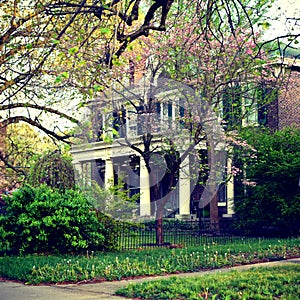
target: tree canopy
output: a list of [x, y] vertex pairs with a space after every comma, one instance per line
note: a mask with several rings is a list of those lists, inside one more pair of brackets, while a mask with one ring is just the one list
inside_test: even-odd
[[244, 165], [246, 178], [242, 178], [246, 187], [246, 192], [241, 190], [236, 200], [237, 227], [245, 233], [256, 234], [262, 234], [271, 229], [270, 232], [288, 235], [298, 233], [300, 228], [300, 208], [299, 204], [300, 196], [299, 176], [300, 162], [299, 148], [300, 142], [300, 130], [295, 128], [287, 128], [281, 131], [271, 133], [266, 130], [244, 130], [242, 135], [249, 144], [254, 148], [248, 155], [236, 156], [244, 160]]
[[[56, 120], [60, 118], [79, 124], [79, 115], [73, 115], [75, 108], [83, 107], [86, 101], [78, 95], [82, 93], [96, 97], [121, 75], [128, 74], [128, 58], [140, 59], [135, 53], [138, 47], [147, 47], [147, 45], [137, 46], [142, 37], [149, 37], [159, 46], [161, 35], [152, 36], [156, 32], [168, 31], [184, 18], [197, 18], [198, 31], [217, 40], [223, 37], [229, 31], [234, 37], [243, 23], [247, 22], [249, 31], [253, 36], [259, 26], [263, 28], [267, 23], [263, 16], [267, 8], [272, 6], [272, 2], [263, 0], [248, 1], [230, 0], [204, 0], [175, 2], [171, 0], [130, 0], [96, 1], [80, 0], [63, 1], [25, 0], [8, 0], [0, 4], [1, 13], [0, 62], [0, 83], [2, 126], [22, 121], [37, 127], [58, 140], [69, 141], [73, 133], [62, 129], [59, 123], [47, 125], [50, 114]], [[293, 40], [298, 37], [297, 33], [289, 36]], [[73, 113], [67, 112], [71, 105]], [[62, 106], [62, 100], [68, 102]], [[120, 65], [124, 71], [120, 73]], [[189, 10], [189, 16], [184, 12]]]

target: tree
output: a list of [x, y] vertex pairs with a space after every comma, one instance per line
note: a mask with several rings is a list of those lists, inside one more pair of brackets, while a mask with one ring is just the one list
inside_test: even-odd
[[[42, 121], [43, 116], [45, 119], [45, 114], [51, 115], [65, 118], [71, 122], [79, 122], [74, 118], [52, 106], [54, 101], [50, 99], [50, 92], [45, 93], [43, 86], [43, 82], [38, 82], [36, 78], [40, 78], [47, 72], [49, 75], [49, 69], [45, 67], [56, 47], [54, 36], [56, 32], [58, 39], [63, 36], [70, 24], [70, 22], [65, 25], [46, 14], [46, 8], [43, 1], [30, 1], [10, 0], [1, 3], [1, 10], [3, 17], [1, 21], [0, 56], [0, 70], [1, 74], [0, 81], [0, 86], [1, 102], [0, 109], [2, 112], [2, 126], [4, 126], [22, 121], [38, 128], [58, 140], [66, 140], [70, 135], [59, 132], [51, 125], [47, 127]], [[41, 101], [46, 95], [49, 99]]]
[[[140, 16], [139, 7], [140, 1], [133, 3], [123, 3], [124, 13], [120, 11], [122, 5], [117, 0], [110, 3], [101, 3], [97, 1], [70, 1], [66, 2], [35, 0], [11, 0], [0, 3], [2, 17], [1, 21], [0, 52], [0, 92], [1, 96], [2, 128], [21, 121], [38, 128], [59, 141], [69, 142], [75, 133], [66, 129], [66, 121], [71, 128], [75, 124], [79, 125], [78, 117], [68, 113], [70, 106], [79, 108], [84, 106], [84, 96], [78, 96], [79, 93], [92, 94], [103, 90], [103, 86], [108, 85], [111, 77], [108, 70], [124, 51], [127, 45], [139, 37], [143, 31], [156, 28], [150, 22], [154, 16], [155, 11], [162, 5], [163, 9], [162, 26], [169, 10], [169, 4], [162, 3], [153, 5], [146, 16], [143, 29], [130, 37], [123, 35], [127, 32], [122, 24], [130, 26]], [[63, 105], [67, 108], [62, 110], [62, 99], [66, 97], [70, 99]], [[158, 25], [157, 30], [163, 30]]]
[[[142, 40], [147, 45], [145, 55], [150, 56], [152, 61], [148, 63], [149, 80], [141, 84], [147, 86], [145, 90], [137, 89], [136, 94], [134, 89], [126, 90], [125, 85], [114, 92], [118, 95], [113, 100], [116, 106], [110, 108], [121, 110], [123, 105], [127, 105], [130, 112], [134, 111], [140, 122], [142, 136], [141, 141], [142, 147], [136, 146], [136, 141], [125, 136], [125, 142], [143, 158], [150, 177], [151, 195], [151, 203], [156, 204], [157, 244], [163, 244], [162, 223], [164, 207], [168, 200], [178, 181], [178, 173], [185, 163], [185, 159], [194, 151], [196, 146], [203, 142], [207, 143], [210, 172], [207, 188], [203, 194], [201, 207], [211, 203], [211, 224], [218, 232], [217, 197], [217, 187], [223, 181], [224, 165], [225, 136], [221, 126], [221, 120], [227, 121], [227, 126], [231, 130], [240, 128], [242, 119], [253, 111], [254, 105], [262, 105], [272, 98], [258, 98], [259, 86], [262, 81], [271, 85], [276, 83], [271, 76], [271, 69], [266, 65], [267, 61], [259, 41], [259, 34], [250, 30], [255, 22], [262, 21], [260, 15], [253, 15], [251, 20], [241, 9], [238, 14], [239, 18], [229, 18], [229, 7], [220, 7], [209, 16], [211, 23], [203, 25], [202, 20], [206, 17], [207, 10], [197, 2], [190, 3], [188, 9], [183, 5], [185, 10], [181, 11], [179, 6], [174, 22], [169, 19], [171, 25], [161, 39], [159, 47], [155, 44], [155, 39]], [[179, 105], [173, 98], [168, 98], [182, 113], [180, 120], [176, 120], [174, 126], [168, 125], [170, 120], [166, 120], [165, 128], [155, 120], [157, 103], [164, 103], [161, 98], [169, 96], [168, 92], [172, 92], [175, 99], [185, 100]], [[166, 170], [158, 183], [154, 170], [160, 167], [153, 162], [153, 157], [158, 154], [161, 156], [161, 164]], [[245, 98], [250, 105], [242, 113], [241, 102]], [[196, 175], [200, 163], [196, 158], [195, 171]], [[174, 128], [181, 122], [180, 132]], [[264, 12], [264, 4], [258, 11]], [[161, 196], [162, 185], [165, 189]], [[124, 123], [120, 122], [120, 130]], [[168, 78], [161, 76], [167, 74]], [[138, 104], [134, 99], [139, 99]], [[226, 99], [227, 104], [223, 105]]]
[[[68, 140], [69, 134], [60, 134], [54, 130], [50, 130], [39, 121], [42, 114], [46, 112], [65, 118], [72, 122], [78, 123], [77, 119], [52, 107], [53, 102], [48, 99], [47, 103], [40, 104], [38, 98], [49, 97], [49, 92], [45, 92], [44, 88], [50, 90], [53, 83], [50, 77], [54, 77], [56, 83], [81, 85], [86, 93], [91, 87], [98, 91], [97, 81], [100, 77], [101, 85], [106, 81], [99, 75], [93, 82], [89, 80], [102, 69], [113, 65], [113, 60], [119, 57], [130, 43], [149, 30], [163, 30], [164, 25], [171, 3], [158, 2], [152, 5], [146, 15], [142, 26], [133, 35], [126, 32], [126, 26], [131, 27], [140, 15], [140, 1], [125, 3], [114, 1], [110, 3], [102, 3], [98, 1], [69, 1], [65, 2], [36, 0], [29, 1], [19, 0], [11, 0], [1, 3], [1, 7], [3, 18], [1, 22], [2, 31], [0, 41], [1, 58], [0, 62], [1, 70], [1, 85], [0, 92], [3, 96], [1, 110], [16, 113], [2, 120], [2, 125], [23, 121], [41, 129], [59, 140]], [[158, 7], [163, 7], [160, 27], [150, 24]], [[19, 115], [21, 107], [36, 112], [35, 117]], [[78, 74], [80, 68], [86, 70], [80, 81], [71, 80], [72, 75]], [[64, 61], [63, 67], [59, 66], [60, 61]], [[15, 103], [10, 103], [13, 98]], [[35, 90], [38, 84], [39, 89]], [[69, 72], [70, 68], [74, 72]]]
[[32, 164], [27, 181], [32, 185], [36, 187], [44, 183], [50, 187], [55, 188], [62, 190], [75, 188], [75, 172], [70, 157], [63, 155], [57, 150], [49, 153], [46, 153], [37, 158], [34, 164]]
[[245, 188], [240, 193], [237, 198], [235, 208], [237, 216], [236, 223], [237, 228], [248, 234], [279, 234], [290, 235], [299, 233], [300, 225], [299, 221], [300, 217], [300, 208], [299, 204], [300, 196], [299, 178], [300, 158], [299, 152], [300, 138], [300, 130], [295, 128], [286, 128], [283, 130], [272, 133], [267, 130], [255, 129], [245, 129], [242, 135], [249, 145], [255, 150], [247, 153], [237, 152], [235, 156], [243, 161], [245, 177], [241, 175], [239, 179], [243, 181]]
[[[2, 126], [23, 121], [42, 130], [47, 134], [58, 140], [69, 142], [75, 132], [60, 129], [65, 122], [53, 122], [49, 125], [50, 114], [55, 120], [64, 119], [68, 121], [71, 127], [74, 123], [80, 125], [78, 117], [68, 113], [69, 106], [79, 108], [90, 102], [90, 98], [78, 97], [79, 94], [99, 96], [101, 92], [109, 87], [112, 79], [118, 75], [126, 73], [123, 69], [128, 67], [128, 62], [121, 57], [136, 57], [133, 50], [129, 56], [128, 51], [132, 47], [136, 48], [141, 37], [151, 36], [155, 32], [166, 31], [168, 19], [176, 23], [181, 11], [189, 7], [189, 3], [182, 2], [179, 6], [172, 0], [159, 0], [151, 2], [147, 0], [119, 0], [105, 1], [73, 0], [69, 1], [19, 0], [7, 0], [0, 4], [2, 18], [0, 26], [1, 30], [0, 43], [0, 86], [1, 102], [0, 109], [3, 114]], [[214, 32], [212, 24], [217, 20], [220, 27], [227, 23], [231, 32], [235, 31], [240, 18], [249, 18], [249, 28], [254, 29], [253, 15], [261, 14], [259, 3], [265, 4], [266, 1], [243, 2], [235, 0], [222, 1], [218, 0], [198, 0], [196, 4], [191, 6], [197, 15], [200, 10], [199, 21], [203, 32]], [[299, 37], [298, 33], [287, 35], [293, 39]], [[62, 111], [62, 99], [68, 102]], [[122, 64], [123, 72], [117, 72]]]
[[28, 175], [29, 168], [35, 157], [42, 154], [47, 149], [52, 150], [56, 149], [56, 145], [48, 137], [42, 135], [25, 123], [19, 124], [12, 124], [6, 127], [6, 130], [3, 136], [3, 147], [0, 153], [0, 161], [4, 163], [1, 168], [1, 173], [6, 180], [1, 183], [0, 190], [12, 190], [21, 184]]
[[[175, 16], [175, 22], [178, 15], [176, 6], [172, 0], [148, 2], [139, 0], [133, 1], [113, 1], [109, 2], [91, 1], [52, 1], [34, 0], [30, 1], [16, 0], [9, 0], [0, 4], [4, 16], [1, 26], [3, 31], [1, 37], [1, 87], [0, 92], [4, 94], [5, 101], [14, 96], [23, 94], [26, 98], [31, 97], [35, 94], [40, 94], [49, 79], [39, 84], [41, 90], [37, 92], [32, 88], [36, 87], [37, 79], [45, 73], [55, 78], [60, 84], [63, 80], [64, 85], [80, 86], [86, 91], [94, 88], [97, 90], [108, 83], [106, 78], [108, 73], [103, 70], [108, 64], [111, 68], [117, 60], [130, 44], [143, 36], [148, 36], [149, 32], [166, 30], [166, 21], [171, 14]], [[217, 13], [223, 5], [220, 1], [197, 1], [197, 7], [192, 7], [196, 13], [198, 8], [206, 13], [199, 16], [203, 30], [210, 31], [212, 21], [219, 19], [219, 25], [227, 20], [233, 33], [238, 20], [246, 10], [251, 8], [249, 3], [232, 0], [224, 1], [223, 14]], [[75, 122], [75, 119], [63, 114], [57, 109], [50, 109], [49, 105], [32, 104], [27, 102], [27, 108], [39, 111], [47, 111]], [[35, 126], [47, 129], [30, 117], [15, 117], [8, 119], [5, 123], [16, 122], [21, 119]], [[81, 81], [70, 80], [72, 76], [76, 73], [75, 68], [83, 71]], [[12, 106], [4, 106], [1, 110], [9, 110], [25, 106], [18, 101]], [[253, 3], [253, 9], [257, 14], [256, 3]], [[58, 66], [62, 61], [68, 61], [62, 65]], [[57, 134], [56, 138], [64, 139]], [[253, 23], [249, 23], [251, 29], [253, 27]], [[93, 82], [92, 77], [98, 77]], [[96, 74], [101, 73], [102, 77]], [[47, 88], [51, 88], [48, 83]]]

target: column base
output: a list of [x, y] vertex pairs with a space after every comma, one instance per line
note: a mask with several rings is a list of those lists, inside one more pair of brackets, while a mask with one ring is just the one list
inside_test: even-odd
[[234, 214], [222, 214], [222, 217], [225, 218], [233, 218]]
[[197, 218], [195, 214], [176, 214], [175, 217], [175, 219], [180, 220], [196, 220]]

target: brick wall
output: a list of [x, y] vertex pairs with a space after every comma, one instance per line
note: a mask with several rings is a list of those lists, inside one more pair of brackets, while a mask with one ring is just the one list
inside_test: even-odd
[[278, 106], [278, 99], [276, 99], [276, 100], [267, 105], [267, 127], [268, 127], [273, 130], [273, 131], [278, 129], [279, 125]]
[[293, 69], [292, 68], [290, 75], [288, 83], [284, 87], [280, 89], [278, 100], [278, 129], [282, 129], [288, 126], [295, 126], [300, 127], [300, 68], [298, 67]]

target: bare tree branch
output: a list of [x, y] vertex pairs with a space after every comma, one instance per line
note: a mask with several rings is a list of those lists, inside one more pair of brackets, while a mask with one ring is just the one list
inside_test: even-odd
[[5, 127], [9, 125], [9, 124], [13, 124], [21, 122], [24, 122], [33, 126], [41, 130], [50, 136], [54, 137], [56, 140], [66, 142], [66, 143], [70, 143], [71, 142], [67, 140], [73, 136], [69, 134], [63, 135], [59, 135], [53, 131], [47, 128], [40, 124], [37, 120], [33, 120], [27, 117], [23, 116], [13, 116], [15, 117], [10, 117], [6, 119], [1, 122], [3, 128], [4, 127]]
[[80, 121], [70, 116], [55, 109], [50, 108], [48, 107], [35, 104], [25, 103], [10, 103], [12, 104], [2, 105], [0, 106], [0, 110], [8, 110], [16, 108], [31, 108], [39, 110], [45, 112], [47, 112], [55, 114], [68, 120], [79, 125], [80, 125]]

